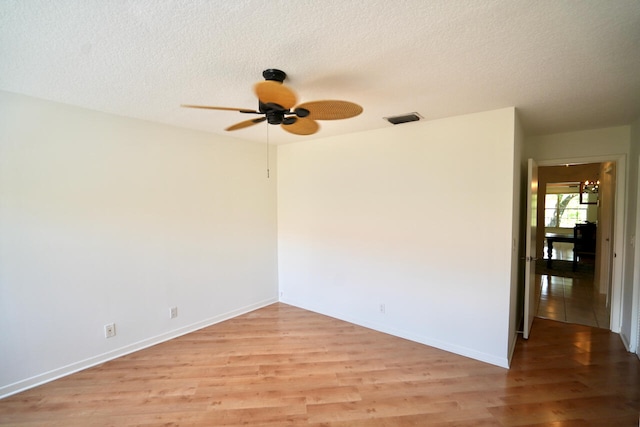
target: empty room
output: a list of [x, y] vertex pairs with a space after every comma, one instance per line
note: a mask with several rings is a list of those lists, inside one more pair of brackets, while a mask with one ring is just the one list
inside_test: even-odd
[[312, 1], [119, 1], [25, 0], [0, 3], [0, 342], [0, 426], [218, 425], [407, 426], [639, 425], [640, 413], [640, 262], [638, 228], [640, 135], [640, 5], [636, 0], [542, 1], [468, 0], [328, 2]]

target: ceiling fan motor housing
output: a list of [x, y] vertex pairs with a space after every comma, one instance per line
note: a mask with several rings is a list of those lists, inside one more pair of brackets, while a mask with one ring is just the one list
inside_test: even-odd
[[273, 111], [268, 111], [266, 114], [267, 122], [270, 124], [282, 124], [284, 117], [284, 112], [280, 111], [272, 110]]
[[298, 117], [306, 117], [310, 114], [309, 110], [302, 108], [297, 108], [293, 111], [286, 109], [279, 104], [271, 103], [263, 103], [259, 101], [259, 111], [265, 115], [268, 123], [277, 125], [280, 124], [289, 125], [295, 123]]
[[269, 124], [281, 124], [283, 120], [284, 116], [288, 111], [278, 104], [272, 103], [264, 103], [259, 100], [259, 112], [263, 113], [266, 117]]

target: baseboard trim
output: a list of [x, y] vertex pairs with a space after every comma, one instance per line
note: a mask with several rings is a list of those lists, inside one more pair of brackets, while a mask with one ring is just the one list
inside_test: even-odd
[[630, 340], [626, 337], [624, 333], [619, 333], [619, 335], [624, 346], [627, 351], [632, 352], [631, 344]]
[[98, 365], [135, 352], [190, 333], [198, 330], [230, 319], [278, 302], [278, 298], [270, 298], [245, 306], [241, 307], [201, 321], [134, 343], [130, 344], [114, 350], [55, 369], [5, 386], [0, 387], [0, 399], [10, 396], [72, 374]]

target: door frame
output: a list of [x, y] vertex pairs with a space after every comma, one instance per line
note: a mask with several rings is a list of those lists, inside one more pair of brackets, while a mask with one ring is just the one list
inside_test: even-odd
[[613, 231], [613, 241], [612, 250], [614, 255], [612, 259], [611, 290], [610, 331], [617, 333], [621, 332], [623, 287], [625, 252], [625, 236], [624, 232], [626, 212], [625, 208], [627, 195], [626, 191], [627, 185], [627, 154], [618, 154], [616, 155], [607, 155], [583, 157], [574, 157], [545, 160], [536, 160], [538, 167], [571, 165], [589, 163], [616, 162], [616, 176], [614, 202]]

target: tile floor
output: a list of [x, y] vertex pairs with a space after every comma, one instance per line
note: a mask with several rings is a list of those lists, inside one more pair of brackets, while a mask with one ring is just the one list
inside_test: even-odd
[[[596, 327], [610, 329], [610, 307], [607, 306], [606, 295], [600, 293], [594, 286], [593, 278], [571, 278], [548, 275], [536, 275], [538, 299], [537, 316], [544, 318]], [[554, 259], [573, 260], [571, 244], [555, 244], [554, 249]]]

